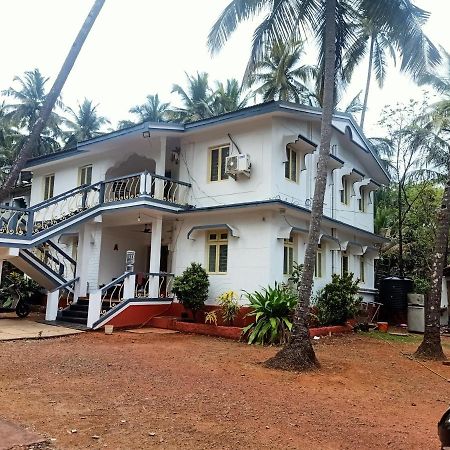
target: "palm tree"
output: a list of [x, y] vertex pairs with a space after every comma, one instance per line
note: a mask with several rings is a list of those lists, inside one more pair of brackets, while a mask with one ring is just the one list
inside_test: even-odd
[[102, 116], [98, 115], [97, 110], [98, 104], [94, 105], [92, 101], [85, 98], [83, 102], [78, 104], [78, 108], [76, 112], [71, 108], [66, 108], [72, 118], [66, 120], [66, 124], [71, 132], [69, 139], [71, 141], [78, 141], [76, 142], [87, 140], [102, 134], [100, 130], [103, 125], [110, 123], [109, 120]]
[[63, 87], [81, 49], [95, 21], [103, 6], [105, 0], [96, 0], [87, 16], [77, 36], [74, 41], [53, 85], [44, 102], [39, 109], [39, 113], [29, 136], [26, 141], [21, 147], [16, 160], [6, 180], [0, 188], [0, 201], [4, 200], [9, 194], [16, 182], [27, 161], [30, 157], [39, 137], [45, 128], [51, 116], [52, 111], [60, 96]]
[[416, 357], [431, 359], [445, 359], [440, 336], [440, 307], [441, 303], [443, 270], [446, 265], [450, 222], [450, 55], [444, 51], [444, 74], [440, 75], [436, 72], [427, 73], [421, 79], [421, 84], [430, 84], [444, 97], [431, 106], [429, 113], [422, 118], [425, 123], [425, 128], [434, 132], [435, 138], [429, 154], [429, 162], [438, 170], [445, 180], [445, 187], [440, 209], [437, 214], [438, 226], [435, 239], [434, 258], [431, 273], [431, 291], [425, 303], [425, 330], [422, 342], [415, 353]]
[[254, 66], [254, 72], [250, 74], [249, 85], [260, 84], [254, 93], [262, 95], [263, 101], [277, 100], [288, 101], [293, 101], [297, 103], [308, 103], [310, 98], [313, 94], [306, 83], [313, 81], [317, 78], [318, 71], [315, 67], [307, 65], [300, 65], [301, 59], [304, 52], [304, 45], [302, 41], [293, 41], [286, 43], [275, 41], [262, 61], [258, 61]]
[[180, 96], [183, 103], [183, 107], [173, 108], [169, 111], [169, 115], [172, 119], [183, 122], [190, 122], [210, 117], [213, 115], [212, 104], [213, 99], [212, 92], [209, 86], [208, 78], [208, 74], [203, 72], [201, 73], [197, 72], [196, 76], [192, 76], [186, 73], [186, 76], [188, 84], [187, 90], [176, 84], [173, 85], [172, 92], [176, 93]]
[[[26, 130], [30, 132], [39, 117], [39, 112], [43, 105], [47, 96], [46, 89], [46, 84], [49, 79], [43, 76], [37, 68], [31, 71], [26, 71], [23, 77], [16, 76], [13, 81], [19, 84], [19, 88], [11, 87], [1, 92], [4, 96], [12, 98], [17, 102], [5, 105], [5, 118], [19, 128]], [[47, 122], [47, 128], [58, 134], [60, 125], [63, 119], [56, 112], [52, 111]], [[58, 99], [55, 104], [61, 108], [65, 108], [60, 99]]]
[[239, 23], [262, 12], [268, 6], [269, 12], [254, 33], [251, 56], [246, 71], [247, 78], [253, 72], [257, 63], [265, 59], [273, 45], [278, 42], [298, 41], [302, 30], [306, 28], [313, 30], [322, 43], [323, 52], [319, 61], [324, 70], [322, 80], [323, 103], [320, 146], [315, 189], [312, 206], [308, 241], [305, 253], [304, 266], [299, 288], [299, 301], [294, 314], [293, 325], [290, 342], [279, 352], [265, 364], [271, 367], [292, 370], [308, 370], [319, 365], [310, 341], [307, 323], [307, 317], [312, 288], [315, 257], [319, 240], [330, 148], [337, 68], [341, 59], [341, 47], [336, 45], [337, 33], [336, 22], [340, 23], [342, 29], [349, 29], [342, 9], [336, 8], [336, 0], [328, 0], [324, 3], [319, 0], [300, 0], [296, 2], [282, 0], [275, 3], [268, 1], [233, 0], [222, 13], [210, 32], [208, 43], [212, 52], [219, 50]]
[[[384, 14], [384, 24], [378, 16], [382, 11], [378, 10], [376, 16], [366, 14], [374, 9], [374, 5], [364, 8], [364, 4], [356, 22], [356, 39], [346, 53], [344, 71], [346, 79], [350, 79], [356, 66], [368, 55], [368, 64], [366, 82], [360, 125], [363, 129], [366, 115], [372, 73], [374, 72], [379, 87], [382, 88], [386, 77], [387, 61], [388, 56], [396, 63], [396, 55], [400, 56], [402, 71], [409, 73], [414, 77], [418, 77], [429, 68], [439, 63], [440, 55], [438, 50], [425, 35], [421, 28], [428, 17], [429, 13], [413, 5], [411, 1], [404, 1], [402, 14], [390, 17], [389, 13], [393, 13], [398, 6], [393, 1], [388, 10]], [[405, 23], [399, 22], [406, 18]], [[395, 26], [396, 19], [400, 20]], [[381, 7], [384, 2], [379, 2]]]
[[148, 95], [146, 103], [132, 107], [129, 112], [137, 116], [139, 123], [147, 121], [156, 122], [163, 122], [167, 120], [167, 111], [169, 107], [169, 103], [161, 103], [158, 93], [154, 95]]
[[211, 109], [214, 115], [218, 115], [238, 110], [246, 106], [250, 98], [251, 94], [243, 96], [241, 87], [239, 86], [239, 82], [235, 79], [228, 79], [225, 84], [216, 80], [216, 89], [212, 96], [213, 100], [212, 101]]
[[[317, 170], [307, 246], [305, 252], [304, 268], [299, 289], [299, 301], [295, 312], [290, 342], [276, 355], [266, 363], [272, 367], [294, 370], [302, 370], [319, 366], [311, 344], [307, 327], [307, 315], [312, 289], [315, 255], [319, 239], [330, 147], [335, 91], [337, 87], [338, 73], [342, 79], [342, 64], [343, 52], [347, 50], [354, 41], [354, 27], [350, 24], [355, 20], [357, 8], [364, 17], [369, 17], [378, 28], [385, 27], [393, 33], [403, 33], [411, 38], [415, 37], [417, 26], [404, 30], [405, 25], [418, 25], [411, 20], [413, 6], [409, 0], [280, 0], [274, 2], [270, 0], [232, 0], [225, 9], [211, 29], [208, 39], [209, 48], [213, 52], [218, 51], [225, 43], [240, 23], [264, 12], [269, 11], [253, 35], [252, 49], [246, 72], [246, 77], [252, 72], [257, 62], [263, 60], [274, 43], [300, 39], [304, 29], [312, 32], [320, 44], [318, 65], [320, 69], [319, 97], [322, 101], [321, 135]], [[413, 48], [408, 48], [403, 55], [405, 67], [409, 65], [414, 73], [423, 72], [426, 67], [413, 59]], [[424, 46], [430, 41], [423, 41]]]

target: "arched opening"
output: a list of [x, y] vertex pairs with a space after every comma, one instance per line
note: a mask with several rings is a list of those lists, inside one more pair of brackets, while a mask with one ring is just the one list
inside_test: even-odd
[[117, 163], [113, 166], [108, 169], [105, 175], [105, 179], [107, 180], [143, 172], [147, 171], [154, 174], [156, 168], [156, 164], [155, 160], [146, 157], [141, 155], [133, 154], [123, 161]]

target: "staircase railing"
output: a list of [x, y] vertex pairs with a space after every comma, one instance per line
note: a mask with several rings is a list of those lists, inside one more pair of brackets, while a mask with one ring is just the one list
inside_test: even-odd
[[[167, 298], [172, 296], [172, 286], [174, 277], [174, 273], [161, 272], [157, 273], [139, 273], [136, 278], [135, 293], [135, 298], [149, 298], [160, 297]], [[153, 292], [156, 286], [157, 292]]]
[[28, 208], [18, 208], [4, 205], [0, 205], [0, 235], [26, 236], [30, 238], [79, 214], [95, 207], [116, 202], [128, 201], [139, 197], [152, 199], [159, 202], [168, 203], [181, 207], [187, 207], [189, 191], [191, 184], [151, 173], [143, 172], [78, 187]]
[[49, 240], [32, 248], [28, 251], [44, 265], [64, 279], [69, 280], [74, 278], [76, 273], [76, 261], [55, 244]]
[[60, 300], [65, 299], [66, 303], [66, 307], [71, 305], [70, 295], [73, 295], [75, 291], [75, 284], [79, 281], [79, 277], [76, 277], [60, 285], [56, 288], [47, 294], [46, 320], [52, 321], [56, 320], [57, 314], [59, 308]]

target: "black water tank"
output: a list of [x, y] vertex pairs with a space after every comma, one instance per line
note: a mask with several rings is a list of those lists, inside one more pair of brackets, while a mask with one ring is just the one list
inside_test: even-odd
[[402, 323], [406, 323], [407, 317], [407, 293], [412, 292], [414, 284], [412, 280], [408, 278], [390, 277], [386, 277], [380, 281], [380, 300], [383, 305], [383, 318], [393, 325]]

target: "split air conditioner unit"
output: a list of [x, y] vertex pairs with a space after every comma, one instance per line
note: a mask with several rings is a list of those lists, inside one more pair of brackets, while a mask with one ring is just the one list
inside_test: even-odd
[[236, 175], [243, 174], [250, 176], [251, 163], [250, 162], [250, 156], [247, 154], [239, 154], [226, 157], [225, 166], [225, 170], [226, 174], [235, 177]]

